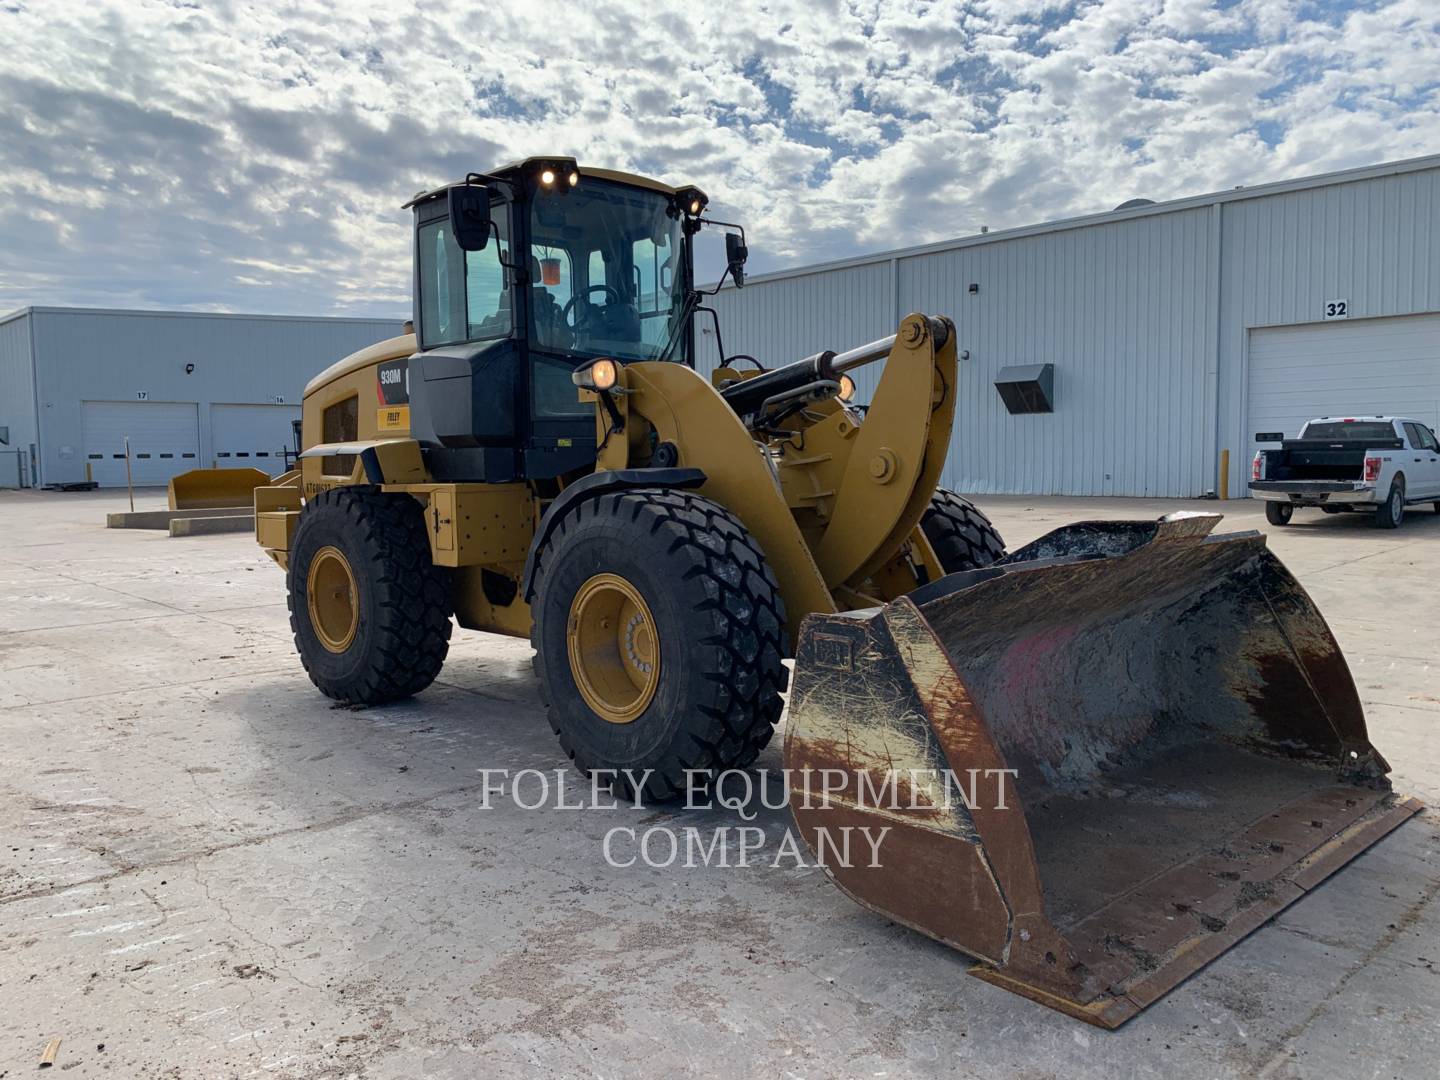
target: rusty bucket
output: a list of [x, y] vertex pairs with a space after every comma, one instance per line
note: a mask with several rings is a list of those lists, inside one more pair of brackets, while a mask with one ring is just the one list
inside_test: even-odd
[[[806, 618], [800, 633], [785, 746], [796, 825], [839, 885], [857, 901], [976, 958], [973, 974], [1096, 1025], [1116, 1028], [1293, 902], [1421, 808], [1391, 792], [1387, 765], [1369, 742], [1356, 689], [1336, 641], [1313, 603], [1256, 532], [1211, 536], [1219, 514], [1177, 514], [1152, 522], [1092, 522], [1061, 528], [985, 569], [949, 575], [879, 609]], [[871, 859], [836, 860], [835, 833], [848, 828], [888, 829]]]

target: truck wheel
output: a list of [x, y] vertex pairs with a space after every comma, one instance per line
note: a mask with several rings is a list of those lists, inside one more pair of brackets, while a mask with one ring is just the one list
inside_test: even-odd
[[291, 627], [301, 659], [314, 685], [329, 697], [348, 703], [377, 704], [405, 698], [426, 688], [437, 677], [449, 648], [451, 603], [449, 571], [433, 565], [420, 504], [412, 496], [383, 493], [364, 487], [341, 487], [324, 492], [307, 502], [296, 529], [287, 571]]
[[945, 489], [936, 489], [921, 520], [921, 528], [946, 574], [990, 565], [1005, 555], [1005, 546], [1002, 538], [988, 518], [968, 500]]
[[1389, 493], [1385, 502], [1376, 508], [1374, 522], [1377, 527], [1387, 529], [1397, 528], [1402, 522], [1405, 510], [1403, 477], [1396, 477], [1392, 483]]
[[1271, 525], [1282, 526], [1288, 525], [1293, 515], [1293, 504], [1274, 501], [1265, 501], [1265, 511], [1267, 520]]
[[777, 583], [756, 541], [734, 515], [711, 500], [683, 491], [641, 489], [607, 494], [577, 506], [558, 525], [539, 557], [532, 635], [540, 694], [560, 743], [580, 770], [657, 801], [683, 795], [689, 774], [747, 767], [772, 736], [789, 674], [783, 666], [785, 614]]

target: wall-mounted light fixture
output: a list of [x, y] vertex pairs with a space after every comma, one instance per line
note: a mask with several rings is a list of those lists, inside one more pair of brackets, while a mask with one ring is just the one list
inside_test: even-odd
[[184, 368], [185, 374], [190, 375], [195, 371], [195, 363], [187, 363]]

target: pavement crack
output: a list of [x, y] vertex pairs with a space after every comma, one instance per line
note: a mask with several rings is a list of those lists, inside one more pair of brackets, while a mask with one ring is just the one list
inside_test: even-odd
[[213, 845], [158, 860], [128, 864], [111, 872], [71, 882], [59, 882], [44, 886], [22, 890], [0, 897], [0, 906], [12, 903], [56, 895], [79, 887], [107, 882], [141, 871], [170, 866], [180, 866], [232, 850], [258, 846], [291, 836], [330, 831], [372, 817], [418, 808], [438, 799], [458, 794], [483, 792], [484, 783], [476, 783], [446, 788], [415, 799], [359, 807], [320, 821]]
[[[1396, 943], [1402, 934], [1416, 923], [1424, 911], [1440, 893], [1440, 878], [1431, 881], [1419, 899], [1367, 949], [1358, 962], [1347, 968], [1340, 978], [1303, 1018], [1281, 1034], [1256, 1074], [1260, 1079], [1272, 1076], [1281, 1068], [1294, 1060], [1294, 1044], [1325, 1011], [1329, 1005], [1345, 991], [1349, 983], [1356, 975], [1368, 970], [1377, 958]], [[1290, 927], [1282, 927], [1297, 932]]]

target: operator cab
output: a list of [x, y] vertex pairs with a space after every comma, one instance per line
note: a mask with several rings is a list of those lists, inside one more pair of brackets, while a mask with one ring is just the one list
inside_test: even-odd
[[693, 362], [693, 237], [707, 200], [702, 193], [627, 174], [579, 167], [570, 159], [534, 158], [417, 196], [408, 206], [415, 212], [414, 317], [419, 351], [408, 362], [411, 432], [421, 443], [435, 479], [495, 482], [551, 478], [593, 466], [596, 452], [593, 406], [581, 404], [571, 376], [576, 367], [602, 356], [621, 360]]

